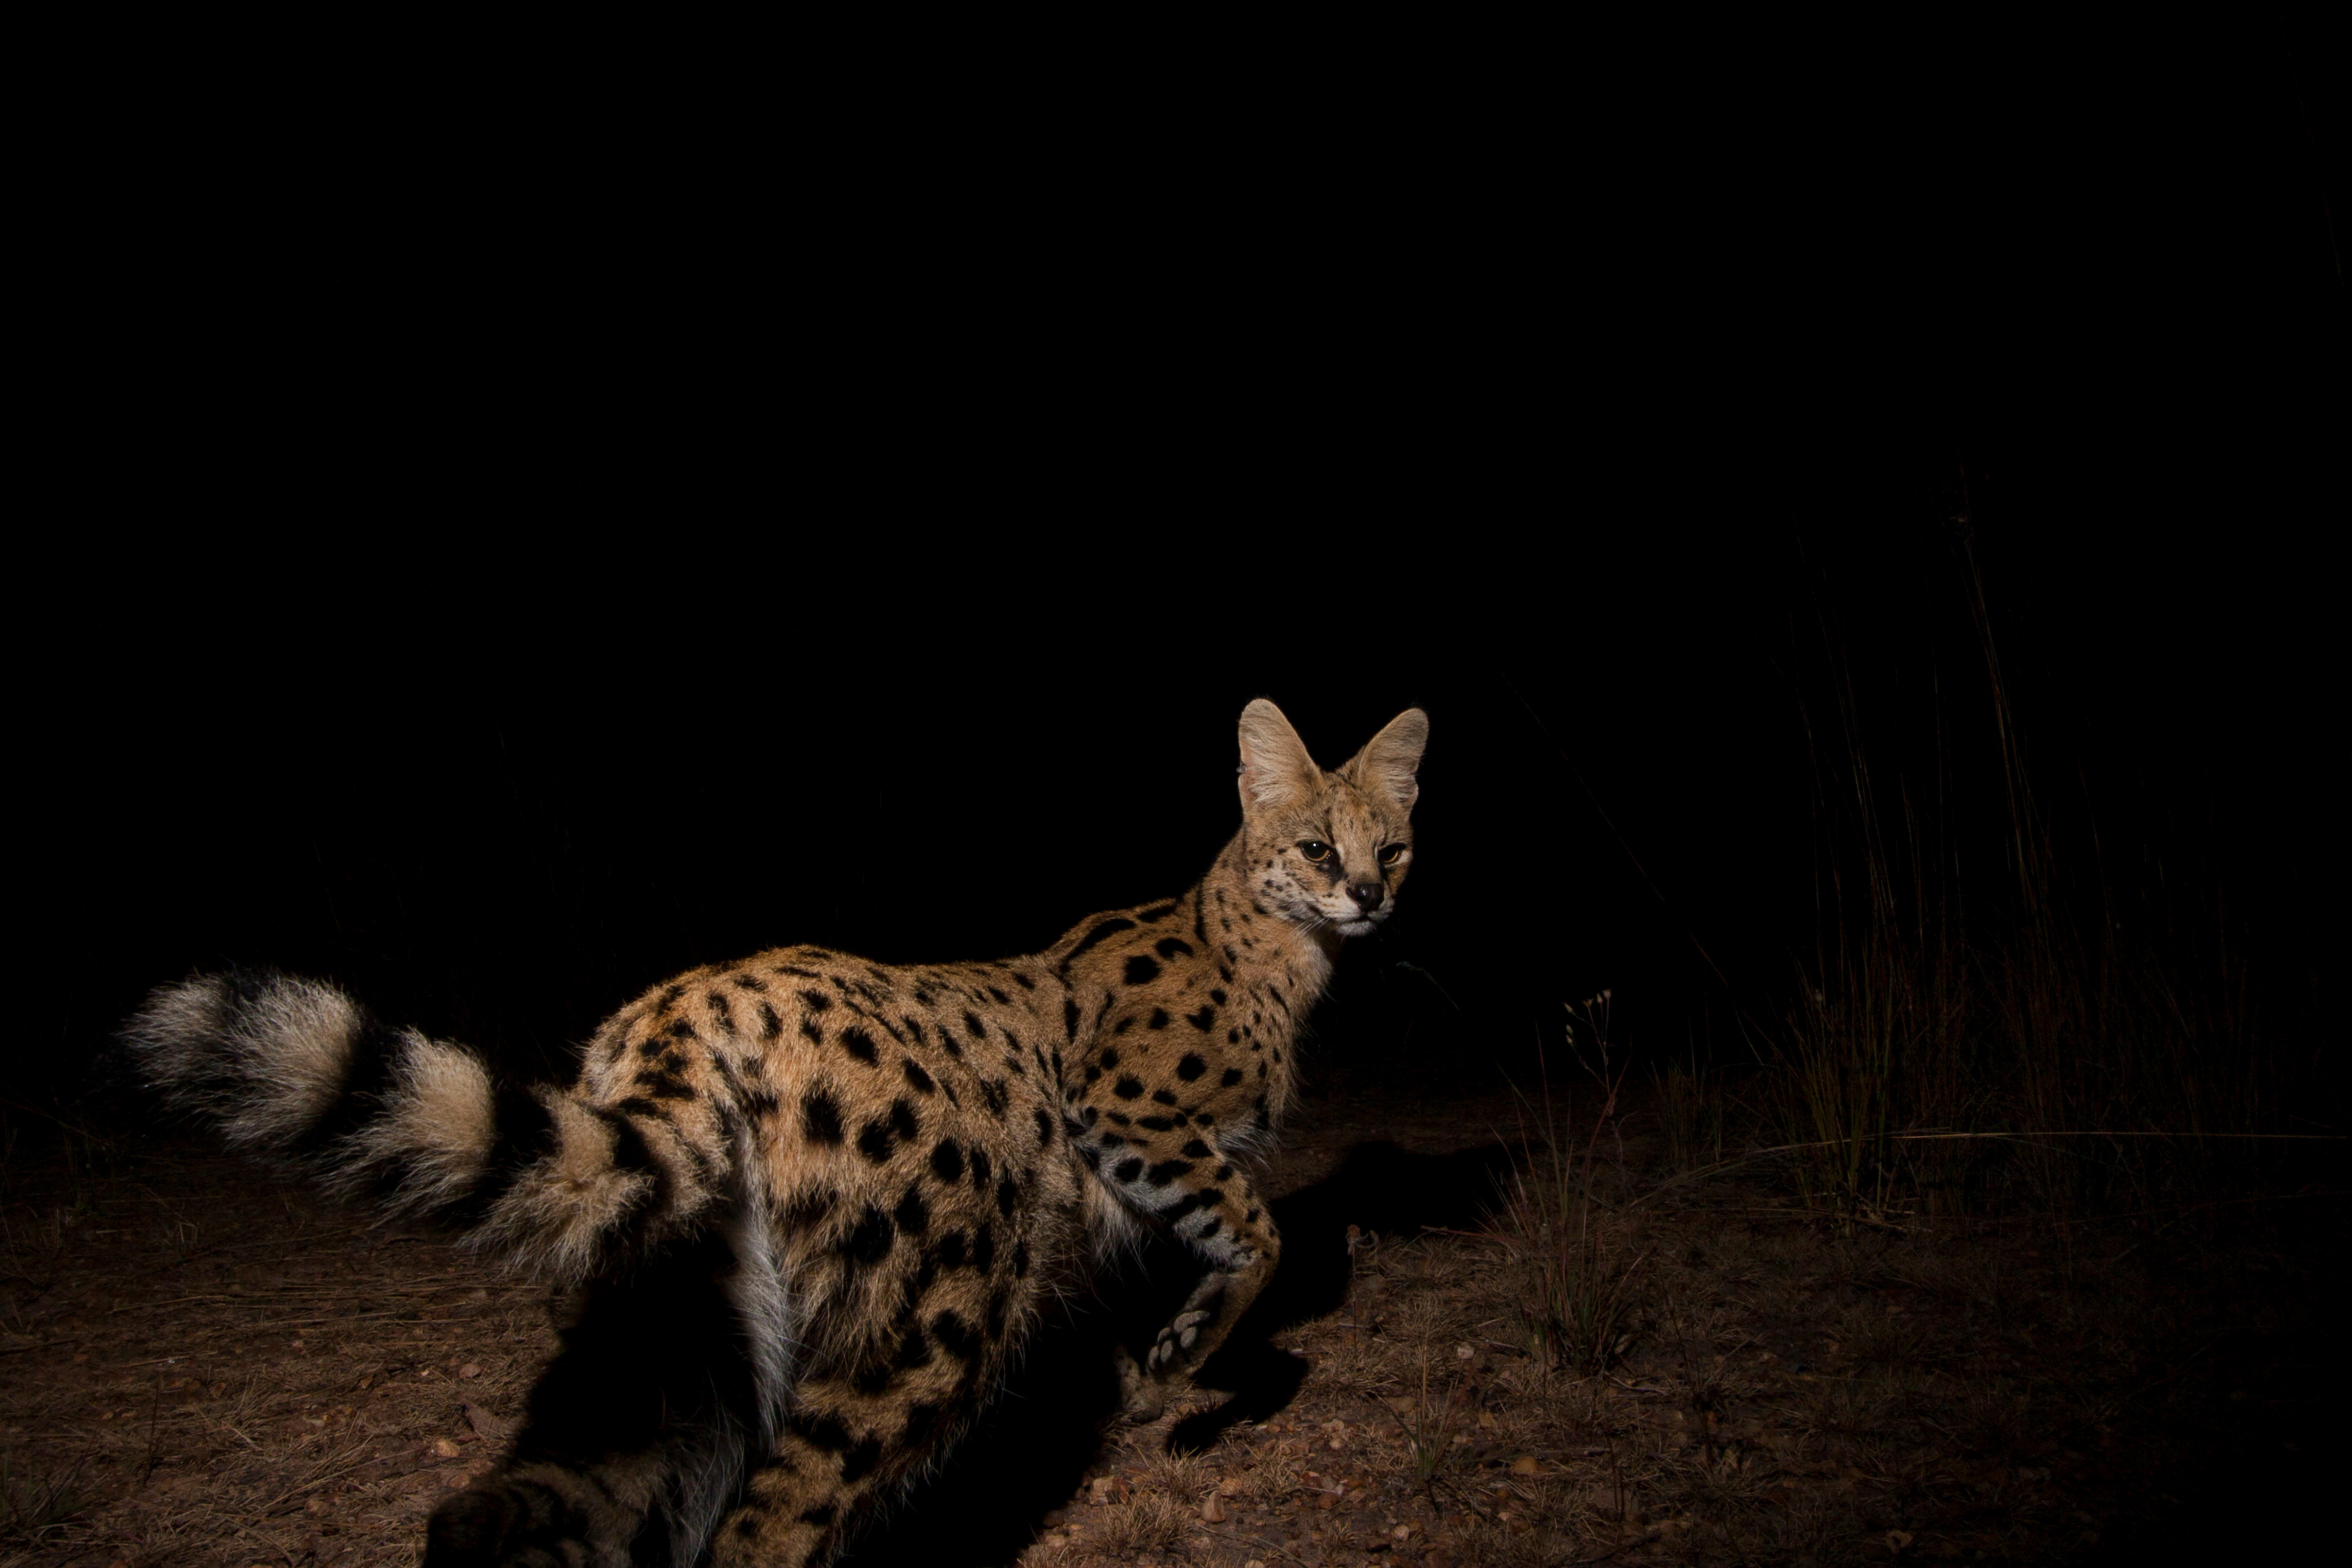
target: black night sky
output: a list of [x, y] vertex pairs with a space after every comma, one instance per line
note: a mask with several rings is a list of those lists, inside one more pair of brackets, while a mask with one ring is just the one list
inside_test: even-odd
[[1965, 600], [1972, 559], [2053, 831], [2124, 882], [2193, 879], [2226, 905], [2284, 1021], [2305, 1017], [2341, 929], [2320, 892], [2341, 858], [2337, 581], [2346, 331], [2340, 110], [2286, 34], [2249, 22], [2189, 33], [2063, 37], [1969, 26], [1905, 40], [1723, 39], [1711, 49], [1590, 38], [1558, 79], [1472, 47], [1443, 92], [1265, 94], [1255, 118], [1139, 124], [1123, 157], [1009, 109], [993, 137], [873, 140], [874, 180], [796, 151], [758, 220], [666, 192], [667, 246], [609, 243], [610, 204], [650, 188], [647, 162], [523, 184], [495, 157], [438, 191], [415, 174], [437, 151], [362, 135], [328, 182], [319, 147], [225, 110], [210, 177], [185, 144], [117, 163], [136, 246], [64, 247], [103, 298], [46, 412], [68, 463], [38, 508], [55, 563], [18, 577], [30, 986], [10, 1068], [19, 1100], [51, 1105], [148, 985], [229, 960], [328, 972], [415, 1021], [552, 1068], [604, 1012], [679, 966], [803, 940], [906, 960], [1030, 950], [1092, 910], [1179, 889], [1234, 827], [1232, 719], [1270, 694], [1333, 763], [1408, 702], [1433, 712], [1420, 866], [1398, 925], [1351, 972], [1323, 1020], [1334, 1061], [1413, 1026], [1472, 1070], [1599, 985], [1618, 991], [1635, 1047], [1741, 1049], [1727, 1017], [1771, 1005], [1813, 938], [1822, 755], [1843, 681], [1875, 765], [1975, 835], [1998, 804], [1982, 647]]

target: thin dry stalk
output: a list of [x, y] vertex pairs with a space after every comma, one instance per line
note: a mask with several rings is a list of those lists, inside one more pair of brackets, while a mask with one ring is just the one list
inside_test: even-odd
[[[1643, 1258], [1630, 1248], [1630, 1226], [1596, 1192], [1603, 1130], [1618, 1131], [1616, 1110], [1624, 1071], [1612, 1069], [1608, 1024], [1610, 993], [1605, 991], [1570, 1011], [1566, 1040], [1602, 1094], [1602, 1103], [1580, 1148], [1575, 1142], [1568, 1106], [1553, 1100], [1545, 1069], [1538, 1101], [1520, 1095], [1522, 1109], [1535, 1122], [1533, 1133], [1521, 1127], [1522, 1160], [1503, 1185], [1496, 1234], [1527, 1274], [1527, 1289], [1516, 1312], [1538, 1365], [1596, 1373], [1610, 1365], [1631, 1340], [1635, 1302], [1634, 1284]], [[1586, 1060], [1576, 1033], [1580, 1018], [1593, 1044], [1598, 1061]]]

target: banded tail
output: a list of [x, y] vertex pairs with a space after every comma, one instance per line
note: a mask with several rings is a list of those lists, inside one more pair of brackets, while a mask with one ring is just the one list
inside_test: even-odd
[[334, 985], [268, 970], [236, 970], [157, 989], [121, 1032], [142, 1078], [172, 1105], [217, 1127], [230, 1146], [297, 1168], [347, 1199], [374, 1199], [385, 1211], [457, 1226], [467, 1243], [578, 1281], [613, 1257], [689, 1230], [726, 1187], [732, 1163], [729, 1129], [706, 1123], [699, 1137], [669, 1120], [653, 1127], [572, 1089], [503, 1081], [473, 1049], [382, 1022]]

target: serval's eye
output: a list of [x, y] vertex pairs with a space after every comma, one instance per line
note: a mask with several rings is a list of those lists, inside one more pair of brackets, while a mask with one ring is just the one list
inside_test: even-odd
[[1398, 844], [1391, 844], [1381, 848], [1379, 853], [1379, 861], [1384, 866], [1392, 866], [1397, 863], [1404, 852], [1404, 846]]
[[1307, 840], [1299, 842], [1298, 848], [1310, 862], [1322, 863], [1329, 857], [1331, 850], [1329, 846], [1320, 841]]

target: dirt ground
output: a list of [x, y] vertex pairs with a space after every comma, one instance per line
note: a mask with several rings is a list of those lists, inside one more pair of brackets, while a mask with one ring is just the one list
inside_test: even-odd
[[[1311, 1098], [1273, 1174], [1286, 1249], [1279, 1287], [1211, 1371], [1237, 1393], [1196, 1392], [1149, 1428], [1113, 1421], [1106, 1374], [1110, 1309], [1079, 1302], [971, 1439], [851, 1553], [854, 1563], [1291, 1565], [2143, 1561], [2201, 1543], [2234, 1557], [2295, 1532], [2340, 1470], [2344, 1355], [2322, 1302], [2345, 1228], [2338, 1199], [2252, 1205], [2223, 1224], [2140, 1219], [2062, 1231], [2036, 1223], [1927, 1223], [1841, 1237], [1754, 1171], [1662, 1186], [1637, 1114], [1625, 1125], [1610, 1243], [1633, 1303], [1621, 1352], [1599, 1374], [1549, 1363], [1526, 1326], [1526, 1263], [1486, 1223], [1512, 1101], [1390, 1089]], [[186, 1140], [77, 1143], [71, 1170], [12, 1157], [0, 1203], [0, 1564], [408, 1564], [436, 1500], [491, 1467], [554, 1342], [537, 1281], [495, 1275], [429, 1234], [378, 1227]], [[1144, 1271], [1132, 1316], [1170, 1287]]]

